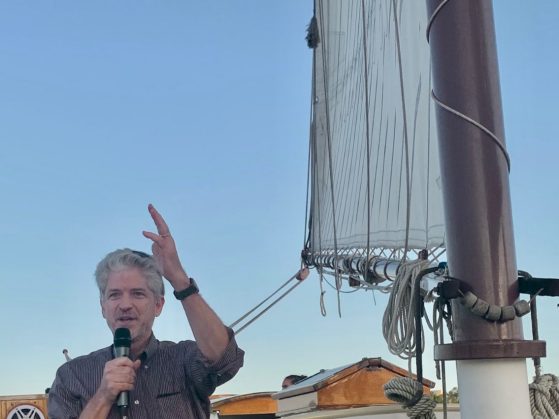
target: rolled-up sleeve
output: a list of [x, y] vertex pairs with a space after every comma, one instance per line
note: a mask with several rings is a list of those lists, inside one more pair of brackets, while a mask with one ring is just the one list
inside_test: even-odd
[[205, 358], [198, 349], [197, 355], [192, 362], [187, 362], [187, 374], [194, 383], [198, 393], [202, 395], [209, 396], [214, 392], [216, 387], [228, 381], [235, 376], [238, 371], [242, 366], [244, 361], [244, 351], [238, 347], [233, 331], [229, 328], [227, 328], [229, 338], [229, 342], [221, 358], [215, 362], [211, 363]]

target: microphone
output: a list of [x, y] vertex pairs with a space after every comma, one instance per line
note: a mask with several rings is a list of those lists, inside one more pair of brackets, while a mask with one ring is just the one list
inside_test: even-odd
[[[116, 328], [114, 336], [114, 353], [115, 357], [129, 357], [131, 342], [131, 336], [130, 332], [128, 328]], [[116, 404], [121, 414], [121, 417], [127, 417], [127, 409], [129, 405], [129, 396], [128, 391], [122, 391], [118, 396]]]

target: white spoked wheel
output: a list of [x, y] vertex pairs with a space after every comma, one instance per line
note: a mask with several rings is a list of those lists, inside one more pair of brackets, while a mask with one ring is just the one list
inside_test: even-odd
[[41, 411], [37, 406], [25, 404], [17, 406], [10, 411], [7, 416], [7, 419], [45, 419], [45, 417]]

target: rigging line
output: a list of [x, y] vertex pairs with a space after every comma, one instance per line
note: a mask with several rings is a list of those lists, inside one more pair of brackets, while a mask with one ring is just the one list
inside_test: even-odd
[[366, 158], [367, 186], [366, 190], [367, 202], [367, 245], [366, 256], [369, 260], [370, 246], [370, 224], [371, 220], [370, 207], [370, 138], [369, 125], [370, 111], [369, 98], [368, 75], [367, 41], [367, 31], [365, 15], [365, 7], [364, 0], [361, 1], [362, 8], [363, 46], [364, 70], [365, 96], [365, 113], [366, 135]]
[[[397, 129], [397, 115], [394, 111], [392, 134], [391, 138], [392, 142], [390, 150], [389, 178], [388, 182], [386, 202], [387, 202], [386, 209], [386, 223], [389, 219], [392, 200], [393, 190], [392, 192], [393, 179], [396, 175], [394, 170], [395, 166], [395, 158], [397, 135], [396, 137]], [[400, 155], [400, 163], [399, 167], [400, 177], [398, 184], [400, 187], [403, 168], [401, 163], [403, 159], [401, 152]], [[398, 191], [398, 204], [400, 203], [401, 189], [399, 186]]]
[[443, 0], [437, 7], [434, 11], [430, 18], [427, 26], [426, 31], [427, 42], [429, 42], [430, 37], [430, 33], [432, 25], [433, 24], [435, 19], [438, 14], [442, 9], [449, 1], [450, 0]]
[[[329, 112], [328, 89], [325, 82], [324, 88], [326, 117], [327, 145], [329, 167], [330, 189], [332, 205], [332, 225], [333, 231], [334, 249], [336, 253], [338, 248], [337, 243], [336, 218], [334, 191], [334, 180], [332, 162], [332, 151], [331, 142], [330, 123]], [[324, 79], [326, 80], [328, 76], [325, 63], [326, 59], [325, 48], [325, 41], [322, 44], [322, 59]], [[341, 318], [341, 304], [339, 291], [337, 296], [338, 304], [338, 313]], [[341, 287], [341, 280], [338, 275], [336, 277], [336, 284], [337, 288]], [[321, 24], [323, 28], [323, 13], [322, 2], [320, 9], [321, 19]], [[323, 40], [326, 40], [326, 34], [322, 30]], [[336, 268], [336, 275], [338, 274]]]
[[404, 259], [405, 260], [409, 244], [409, 230], [411, 219], [411, 196], [409, 164], [408, 133], [407, 122], [406, 107], [404, 91], [402, 65], [399, 31], [399, 24], [397, 16], [395, 0], [392, 0], [392, 4], [394, 11], [395, 30], [399, 72], [400, 80], [403, 118], [404, 136], [404, 140], [406, 163], [406, 178], [407, 200], [406, 223], [406, 227]]
[[[317, 45], [313, 54], [313, 80], [315, 93], [313, 111], [314, 127], [311, 138], [311, 181], [313, 193], [311, 200], [311, 209], [310, 209], [313, 226], [309, 231], [310, 244], [312, 249], [318, 248], [320, 254], [322, 251], [322, 217], [321, 194], [321, 188], [318, 182], [320, 168], [318, 164], [318, 155], [319, 151], [318, 144], [318, 131], [322, 126], [321, 109], [324, 105], [323, 101], [323, 97], [319, 97], [319, 91], [316, 86], [323, 80], [318, 80], [319, 65], [317, 57], [320, 51], [320, 59], [322, 59], [322, 45]], [[324, 29], [321, 17], [318, 30], [320, 34], [324, 34]], [[316, 263], [312, 255], [312, 265]], [[322, 35], [321, 44], [325, 42]], [[320, 73], [320, 77], [324, 78], [324, 74]], [[321, 8], [318, 13], [323, 13]], [[318, 267], [320, 273], [320, 266], [316, 266]], [[315, 0], [315, 7], [317, 2]]]
[[[311, 232], [310, 232], [312, 240], [311, 244], [314, 250], [316, 239], [319, 253], [322, 253], [322, 218], [321, 195], [320, 185], [318, 183], [318, 174], [319, 170], [318, 163], [318, 144], [317, 127], [318, 119], [316, 106], [313, 107], [314, 115], [314, 122], [315, 124], [311, 139], [312, 143], [311, 169], [313, 174], [311, 182], [312, 182], [313, 191], [317, 191], [313, 195], [311, 211], [311, 218], [314, 214], [313, 221], [315, 225]], [[317, 70], [316, 49], [313, 58], [313, 67], [314, 89], [316, 93], [316, 74]], [[323, 98], [314, 98], [319, 102]], [[315, 230], [318, 231], [317, 236], [315, 236]], [[314, 263], [314, 256], [313, 258], [313, 265]], [[316, 201], [314, 198], [316, 195]], [[324, 78], [323, 73], [322, 76]]]
[[327, 314], [327, 313], [324, 301], [324, 295], [326, 291], [323, 290], [323, 285], [324, 277], [322, 267], [319, 267], [320, 281], [319, 279], [320, 291], [320, 306], [321, 314], [324, 318]]
[[[377, 189], [380, 189], [380, 194], [382, 194], [382, 186], [379, 188], [377, 188], [377, 175], [379, 175], [379, 168], [380, 166], [379, 161], [381, 154], [380, 152], [382, 140], [381, 138], [383, 129], [383, 121], [382, 117], [383, 111], [383, 106], [384, 90], [381, 86], [380, 99], [380, 109], [378, 121], [378, 126], [379, 138], [375, 141], [376, 145], [376, 152], [374, 153], [376, 157], [375, 162], [374, 169], [374, 176], [372, 181], [373, 187], [371, 199], [372, 206], [374, 207], [376, 202], [375, 197], [377, 197]], [[375, 83], [375, 108], [376, 108], [378, 88], [380, 77], [380, 71], [377, 65], [377, 69]], [[375, 120], [375, 115], [373, 115], [373, 124]], [[379, 178], [382, 179], [382, 174]], [[384, 39], [382, 42], [384, 43]]]
[[[367, 237], [370, 241], [370, 232], [371, 228], [370, 223], [371, 214], [374, 201], [376, 184], [376, 169], [373, 180], [371, 177], [371, 172], [370, 168], [371, 162], [371, 150], [370, 137], [367, 145], [369, 149], [366, 163], [367, 165], [367, 212], [368, 226]], [[375, 110], [372, 117], [370, 130], [374, 133], [376, 126], [376, 112], [377, 96], [379, 88], [379, 66], [373, 63], [373, 70], [375, 75], [375, 79], [373, 101], [372, 103]], [[376, 13], [373, 18], [372, 28], [371, 30], [373, 34], [376, 32], [377, 17]], [[378, 151], [376, 157], [378, 165]], [[379, 113], [382, 114], [382, 105]], [[378, 125], [382, 126], [382, 120]], [[372, 192], [371, 189], [371, 181], [372, 183]], [[373, 38], [373, 44], [375, 42]]]
[[[339, 36], [334, 37], [334, 41], [336, 45], [336, 53], [331, 55], [335, 55], [336, 63], [334, 67], [335, 80], [335, 84], [336, 88], [334, 89], [333, 96], [333, 102], [338, 104], [338, 93], [339, 89], [336, 87], [339, 85], [339, 81], [340, 71], [339, 72], [340, 64], [341, 41], [342, 42], [341, 36], [337, 35]], [[333, 109], [336, 111], [332, 118], [332, 131], [335, 132], [337, 131], [336, 126], [338, 109]], [[342, 13], [338, 13], [339, 20], [338, 25], [339, 27], [343, 26], [341, 24]]]
[[[349, 222], [351, 226], [355, 221], [349, 221], [351, 217], [355, 220], [359, 211], [361, 198], [365, 194], [361, 194], [362, 182], [356, 184], [355, 179], [362, 179], [363, 164], [356, 157], [361, 155], [359, 145], [355, 139], [360, 137], [359, 127], [360, 113], [350, 111], [361, 108], [358, 104], [360, 96], [360, 80], [356, 76], [357, 71], [352, 71], [358, 64], [356, 57], [356, 49], [349, 46], [356, 46], [357, 32], [351, 24], [358, 18], [359, 10], [355, 7], [350, 7], [351, 11], [346, 14], [346, 21], [339, 26], [347, 29], [347, 36], [342, 37], [346, 42], [341, 48], [344, 52], [342, 69], [343, 73], [342, 82], [343, 88], [339, 88], [338, 77], [336, 79], [336, 86], [342, 91], [343, 103], [335, 108], [344, 110], [338, 111], [339, 127], [336, 131], [347, 147], [343, 147], [344, 151], [340, 180], [337, 186], [337, 191], [342, 194], [337, 200], [341, 203], [338, 220], [343, 226]], [[353, 203], [349, 196], [358, 196], [357, 202]], [[337, 64], [336, 72], [340, 73], [340, 65]], [[348, 115], [351, 116], [352, 120], [347, 119]]]
[[[384, 112], [381, 104], [381, 113], [383, 111], [385, 127], [384, 131], [382, 163], [381, 182], [380, 186], [379, 205], [377, 209], [377, 217], [382, 216], [382, 210], [386, 208], [386, 220], [388, 220], [392, 191], [392, 178], [394, 166], [394, 154], [396, 138], [397, 114], [396, 110], [392, 111], [388, 109]], [[391, 55], [391, 49], [389, 45], [384, 49], [384, 45], [388, 45], [388, 37], [383, 37], [383, 76], [385, 78], [387, 63], [395, 59]], [[391, 2], [387, 7], [386, 26], [386, 33], [390, 34], [391, 30], [392, 14], [396, 12]], [[384, 88], [381, 102], [382, 104], [384, 100]], [[390, 136], [390, 127], [392, 123], [392, 136]], [[385, 181], [385, 176], [388, 176], [388, 181]], [[386, 201], [386, 205], [382, 204]]]
[[237, 330], [233, 332], [237, 335], [243, 330], [259, 318], [271, 308], [298, 286], [304, 281], [300, 280], [292, 286], [275, 300], [263, 310], [255, 317], [246, 323], [241, 327]]
[[[376, 145], [374, 172], [372, 180], [372, 191], [370, 191], [369, 201], [367, 205], [368, 209], [368, 218], [374, 210], [377, 193], [377, 177], [380, 165], [379, 163], [382, 131], [384, 110], [384, 91], [383, 87], [379, 87], [379, 81], [382, 69], [380, 64], [373, 59], [373, 66], [375, 77], [375, 82], [373, 104], [375, 110], [373, 114], [371, 127], [373, 131], [378, 130], [378, 141], [373, 135], [373, 140]], [[380, 10], [373, 12], [373, 24], [372, 31], [373, 35], [371, 40], [374, 45], [380, 42], [380, 46], [372, 47], [372, 50], [377, 50], [384, 51], [382, 59], [386, 53], [386, 49], [384, 48], [385, 40], [385, 36], [374, 36], [379, 33], [384, 33], [382, 27], [384, 21], [378, 19], [383, 10], [382, 3], [378, 7]], [[370, 172], [371, 161], [369, 156], [368, 167], [369, 173], [368, 186], [370, 187], [371, 183]], [[379, 188], [382, 196], [382, 186]], [[380, 62], [385, 63], [383, 58]], [[367, 234], [370, 235], [370, 228]], [[381, 27], [377, 30], [377, 25]], [[380, 96], [380, 100], [376, 99]]]
[[[315, 79], [315, 73], [314, 69], [315, 67], [316, 53], [315, 49], [312, 50], [313, 60], [313, 66], [311, 86], [311, 97], [309, 121], [309, 140], [308, 151], [307, 174], [306, 197], [305, 201], [306, 205], [305, 211], [304, 232], [303, 249], [305, 249], [308, 239], [310, 238], [311, 230], [308, 224], [309, 220], [309, 210], [310, 204], [309, 200], [310, 190], [311, 161], [311, 152], [313, 133], [316, 128], [313, 122], [314, 106], [316, 96]], [[306, 233], [308, 228], [308, 234]]]
[[296, 278], [298, 273], [296, 273], [283, 284], [275, 291], [269, 296], [256, 306], [240, 318], [228, 326], [232, 328], [235, 326], [251, 314], [277, 293], [286, 286], [290, 282], [295, 278]]
[[432, 89], [431, 95], [437, 105], [438, 105], [449, 112], [456, 115], [480, 129], [488, 135], [492, 140], [500, 149], [503, 155], [506, 160], [509, 174], [510, 172], [510, 158], [502, 141], [491, 131], [480, 123], [471, 118], [464, 114], [456, 110], [442, 102], [435, 94]]
[[[322, 253], [322, 222], [321, 191], [318, 182], [318, 157], [317, 114], [316, 106], [313, 107], [314, 113], [315, 128], [311, 139], [312, 143], [312, 157], [311, 161], [312, 169], [312, 180], [313, 190], [317, 192], [313, 196], [311, 211], [311, 215], [314, 215], [314, 228], [308, 233], [312, 240], [311, 244], [314, 250], [316, 240], [319, 253]], [[322, 265], [317, 265], [317, 270], [319, 274], [320, 296], [320, 312], [324, 318], [327, 314], [324, 302], [324, 297], [323, 282], [324, 278]], [[313, 69], [314, 85], [315, 93], [317, 84], [316, 75], [317, 69], [316, 48], [313, 55]], [[320, 106], [325, 106], [321, 102]], [[313, 198], [316, 194], [316, 200]], [[313, 255], [313, 264], [315, 264]], [[322, 77], [324, 80], [324, 73]], [[321, 23], [322, 26], [322, 18]]]
[[355, 139], [360, 135], [355, 133], [359, 117], [358, 112], [350, 112], [353, 122], [346, 119], [348, 115], [347, 109], [354, 109], [350, 104], [356, 104], [357, 100], [354, 98], [356, 89], [356, 79], [353, 73], [348, 73], [356, 64], [354, 51], [349, 47], [355, 44], [356, 31], [351, 24], [359, 14], [358, 8], [350, 6], [345, 14], [346, 8], [338, 1], [338, 7], [332, 15], [332, 21], [337, 18], [339, 28], [344, 28], [343, 32], [335, 31], [334, 42], [330, 45], [334, 51], [331, 55], [335, 58], [330, 60], [332, 76], [330, 79], [333, 89], [330, 102], [334, 104], [331, 115], [333, 144], [346, 144], [342, 149], [343, 153], [335, 153], [333, 157], [337, 168], [335, 188], [337, 196], [336, 217], [337, 215], [336, 226], [346, 226], [355, 208], [348, 196], [363, 196], [359, 193], [355, 194], [355, 187], [351, 182], [355, 179], [361, 179], [359, 171], [362, 166], [351, 164], [355, 160], [355, 156], [363, 154], [355, 151], [357, 147]]
[[[314, 157], [311, 163], [312, 165], [313, 177], [312, 181], [313, 187], [316, 192], [313, 196], [312, 209], [312, 214], [316, 215], [312, 232], [312, 246], [314, 252], [315, 245], [314, 241], [318, 241], [317, 245], [319, 254], [322, 254], [322, 218], [321, 195], [321, 191], [318, 182], [318, 171], [319, 171], [317, 159], [318, 150], [316, 129], [313, 134], [312, 143]], [[316, 196], [316, 200], [314, 200], [314, 195]], [[318, 233], [314, 233], [316, 229]]]
[[[428, 112], [427, 143], [427, 171], [426, 194], [426, 214], [425, 233], [425, 237], [426, 247], [428, 246], [429, 238], [429, 220], [430, 198], [430, 189], [431, 181], [430, 183], [431, 165], [431, 133], [431, 106], [429, 103], [427, 111]], [[433, 66], [429, 65], [429, 73], [428, 86], [431, 91], [432, 75], [432, 67]]]
[[[414, 106], [413, 132], [412, 141], [411, 151], [410, 188], [413, 189], [413, 181], [417, 178], [414, 174], [421, 169], [417, 166], [420, 166], [418, 161], [416, 167], [416, 150], [419, 154], [419, 149], [422, 148], [420, 142], [418, 139], [418, 129], [419, 109], [421, 101], [421, 92], [423, 91], [422, 80], [421, 74], [417, 83], [416, 98]], [[428, 183], [429, 179], [427, 177], [425, 183]], [[425, 226], [425, 230], [427, 230], [427, 226]], [[427, 242], [424, 246], [427, 247]]]
[[[335, 104], [330, 115], [332, 123], [331, 128], [332, 138], [334, 138], [334, 143], [344, 143], [352, 137], [348, 130], [356, 124], [346, 123], [346, 103], [348, 99], [347, 88], [348, 79], [347, 74], [346, 58], [344, 55], [343, 66], [340, 64], [341, 58], [341, 52], [346, 50], [347, 46], [342, 42], [349, 33], [345, 36], [339, 35], [334, 36], [335, 41], [332, 56], [335, 56], [335, 63], [331, 63], [332, 77], [330, 84], [334, 86], [330, 102]], [[334, 157], [335, 161], [340, 169], [336, 174], [334, 187], [339, 195], [337, 202], [337, 221], [339, 221], [339, 225], [346, 225], [346, 218], [349, 211], [347, 195], [351, 189], [352, 171], [354, 168], [347, 162], [351, 161], [353, 141], [347, 141], [349, 146], [342, 148], [343, 153], [337, 153]], [[347, 22], [342, 21], [342, 13], [338, 9], [338, 28], [347, 28]]]
[[[353, 293], [359, 290], [359, 288], [354, 289], [356, 290], [346, 291], [340, 289], [339, 292], [342, 293], [346, 294]], [[332, 288], [336, 290], [337, 290], [336, 286], [332, 284], [325, 278], [324, 277], [324, 282], [325, 282]]]
[[[444, 109], [462, 118], [480, 129], [490, 136], [490, 137], [496, 144], [501, 150], [506, 160], [509, 174], [511, 165], [510, 158], [502, 141], [492, 132], [487, 128], [480, 123], [465, 115], [445, 104], [436, 96], [433, 90], [431, 90], [432, 96], [436, 103]], [[433, 24], [437, 16], [441, 10], [450, 0], [443, 0], [437, 7], [434, 11], [429, 20], [426, 31], [427, 40], [429, 43], [430, 36], [430, 32]]]

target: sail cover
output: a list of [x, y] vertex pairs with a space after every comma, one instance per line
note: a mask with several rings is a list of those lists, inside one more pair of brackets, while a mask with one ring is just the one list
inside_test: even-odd
[[430, 59], [426, 31], [428, 20], [425, 1], [381, 0], [316, 0], [315, 17], [309, 27], [310, 37], [315, 40], [313, 62], [313, 96], [310, 150], [310, 186], [311, 190], [308, 251], [313, 260], [321, 255], [343, 255], [390, 249], [404, 251], [439, 248], [444, 246], [444, 230], [435, 114], [431, 98]]

